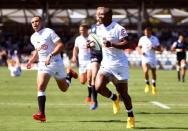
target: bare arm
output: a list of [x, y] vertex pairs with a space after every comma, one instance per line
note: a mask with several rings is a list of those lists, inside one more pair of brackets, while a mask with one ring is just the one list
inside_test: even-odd
[[161, 52], [162, 50], [161, 46], [155, 46], [157, 47], [152, 47], [153, 50]]
[[53, 51], [47, 56], [45, 63], [45, 65], [49, 65], [50, 64], [50, 60], [52, 56], [55, 56], [61, 53], [64, 48], [64, 46], [61, 40], [57, 40], [59, 41], [55, 42], [55, 47]]
[[141, 46], [137, 46], [137, 48], [136, 48], [139, 54], [142, 55], [144, 54], [141, 49], [143, 47]]
[[78, 47], [74, 47], [73, 49], [73, 53], [72, 57], [71, 62], [76, 63], [77, 63], [77, 60], [79, 51]]
[[112, 43], [109, 41], [104, 41], [104, 46], [107, 47], [113, 47], [119, 49], [125, 49], [129, 48], [128, 40], [127, 37], [123, 37], [125, 38], [120, 39], [120, 42], [115, 44], [116, 43]]
[[38, 60], [38, 52], [39, 51], [35, 50], [31, 57], [26, 65], [27, 69], [30, 69], [31, 68], [31, 64], [34, 62]]

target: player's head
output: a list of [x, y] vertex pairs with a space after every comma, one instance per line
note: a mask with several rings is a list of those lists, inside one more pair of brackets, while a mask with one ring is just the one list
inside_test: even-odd
[[86, 37], [87, 35], [88, 37], [88, 32], [89, 26], [86, 24], [81, 24], [79, 27], [80, 36], [81, 35]]
[[148, 37], [150, 37], [152, 34], [152, 29], [150, 27], [146, 27], [144, 30], [144, 35]]
[[112, 16], [113, 12], [112, 14], [112, 9], [108, 7], [99, 7], [98, 12], [98, 21], [106, 26], [109, 26], [107, 25], [111, 24], [112, 20]]
[[183, 34], [179, 34], [178, 40], [181, 42], [184, 42], [185, 40], [185, 36]]
[[36, 32], [42, 29], [43, 26], [42, 17], [38, 16], [33, 16], [31, 20], [32, 27], [35, 32]]
[[96, 18], [97, 24], [101, 25], [99, 24], [101, 24], [99, 18], [99, 12], [101, 8], [104, 8], [102, 7], [97, 7], [96, 12]]

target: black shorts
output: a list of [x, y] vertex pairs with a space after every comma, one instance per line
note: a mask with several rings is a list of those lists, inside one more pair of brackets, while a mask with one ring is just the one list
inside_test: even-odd
[[186, 59], [186, 53], [184, 52], [177, 52], [177, 60], [179, 63], [182, 59]]
[[102, 53], [97, 53], [99, 54], [91, 54], [91, 63], [94, 62], [96, 62], [100, 64], [102, 60]]

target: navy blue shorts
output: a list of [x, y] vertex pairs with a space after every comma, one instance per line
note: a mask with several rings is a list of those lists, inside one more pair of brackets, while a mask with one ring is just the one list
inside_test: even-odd
[[102, 59], [102, 53], [98, 53], [100, 54], [91, 54], [91, 63], [94, 62], [101, 63]]

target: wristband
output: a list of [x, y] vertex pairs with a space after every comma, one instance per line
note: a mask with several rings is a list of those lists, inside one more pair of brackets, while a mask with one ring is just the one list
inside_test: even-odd
[[114, 43], [110, 42], [111, 43], [111, 47], [114, 45], [112, 44]]
[[49, 54], [50, 58], [53, 56], [55, 56], [51, 53]]

